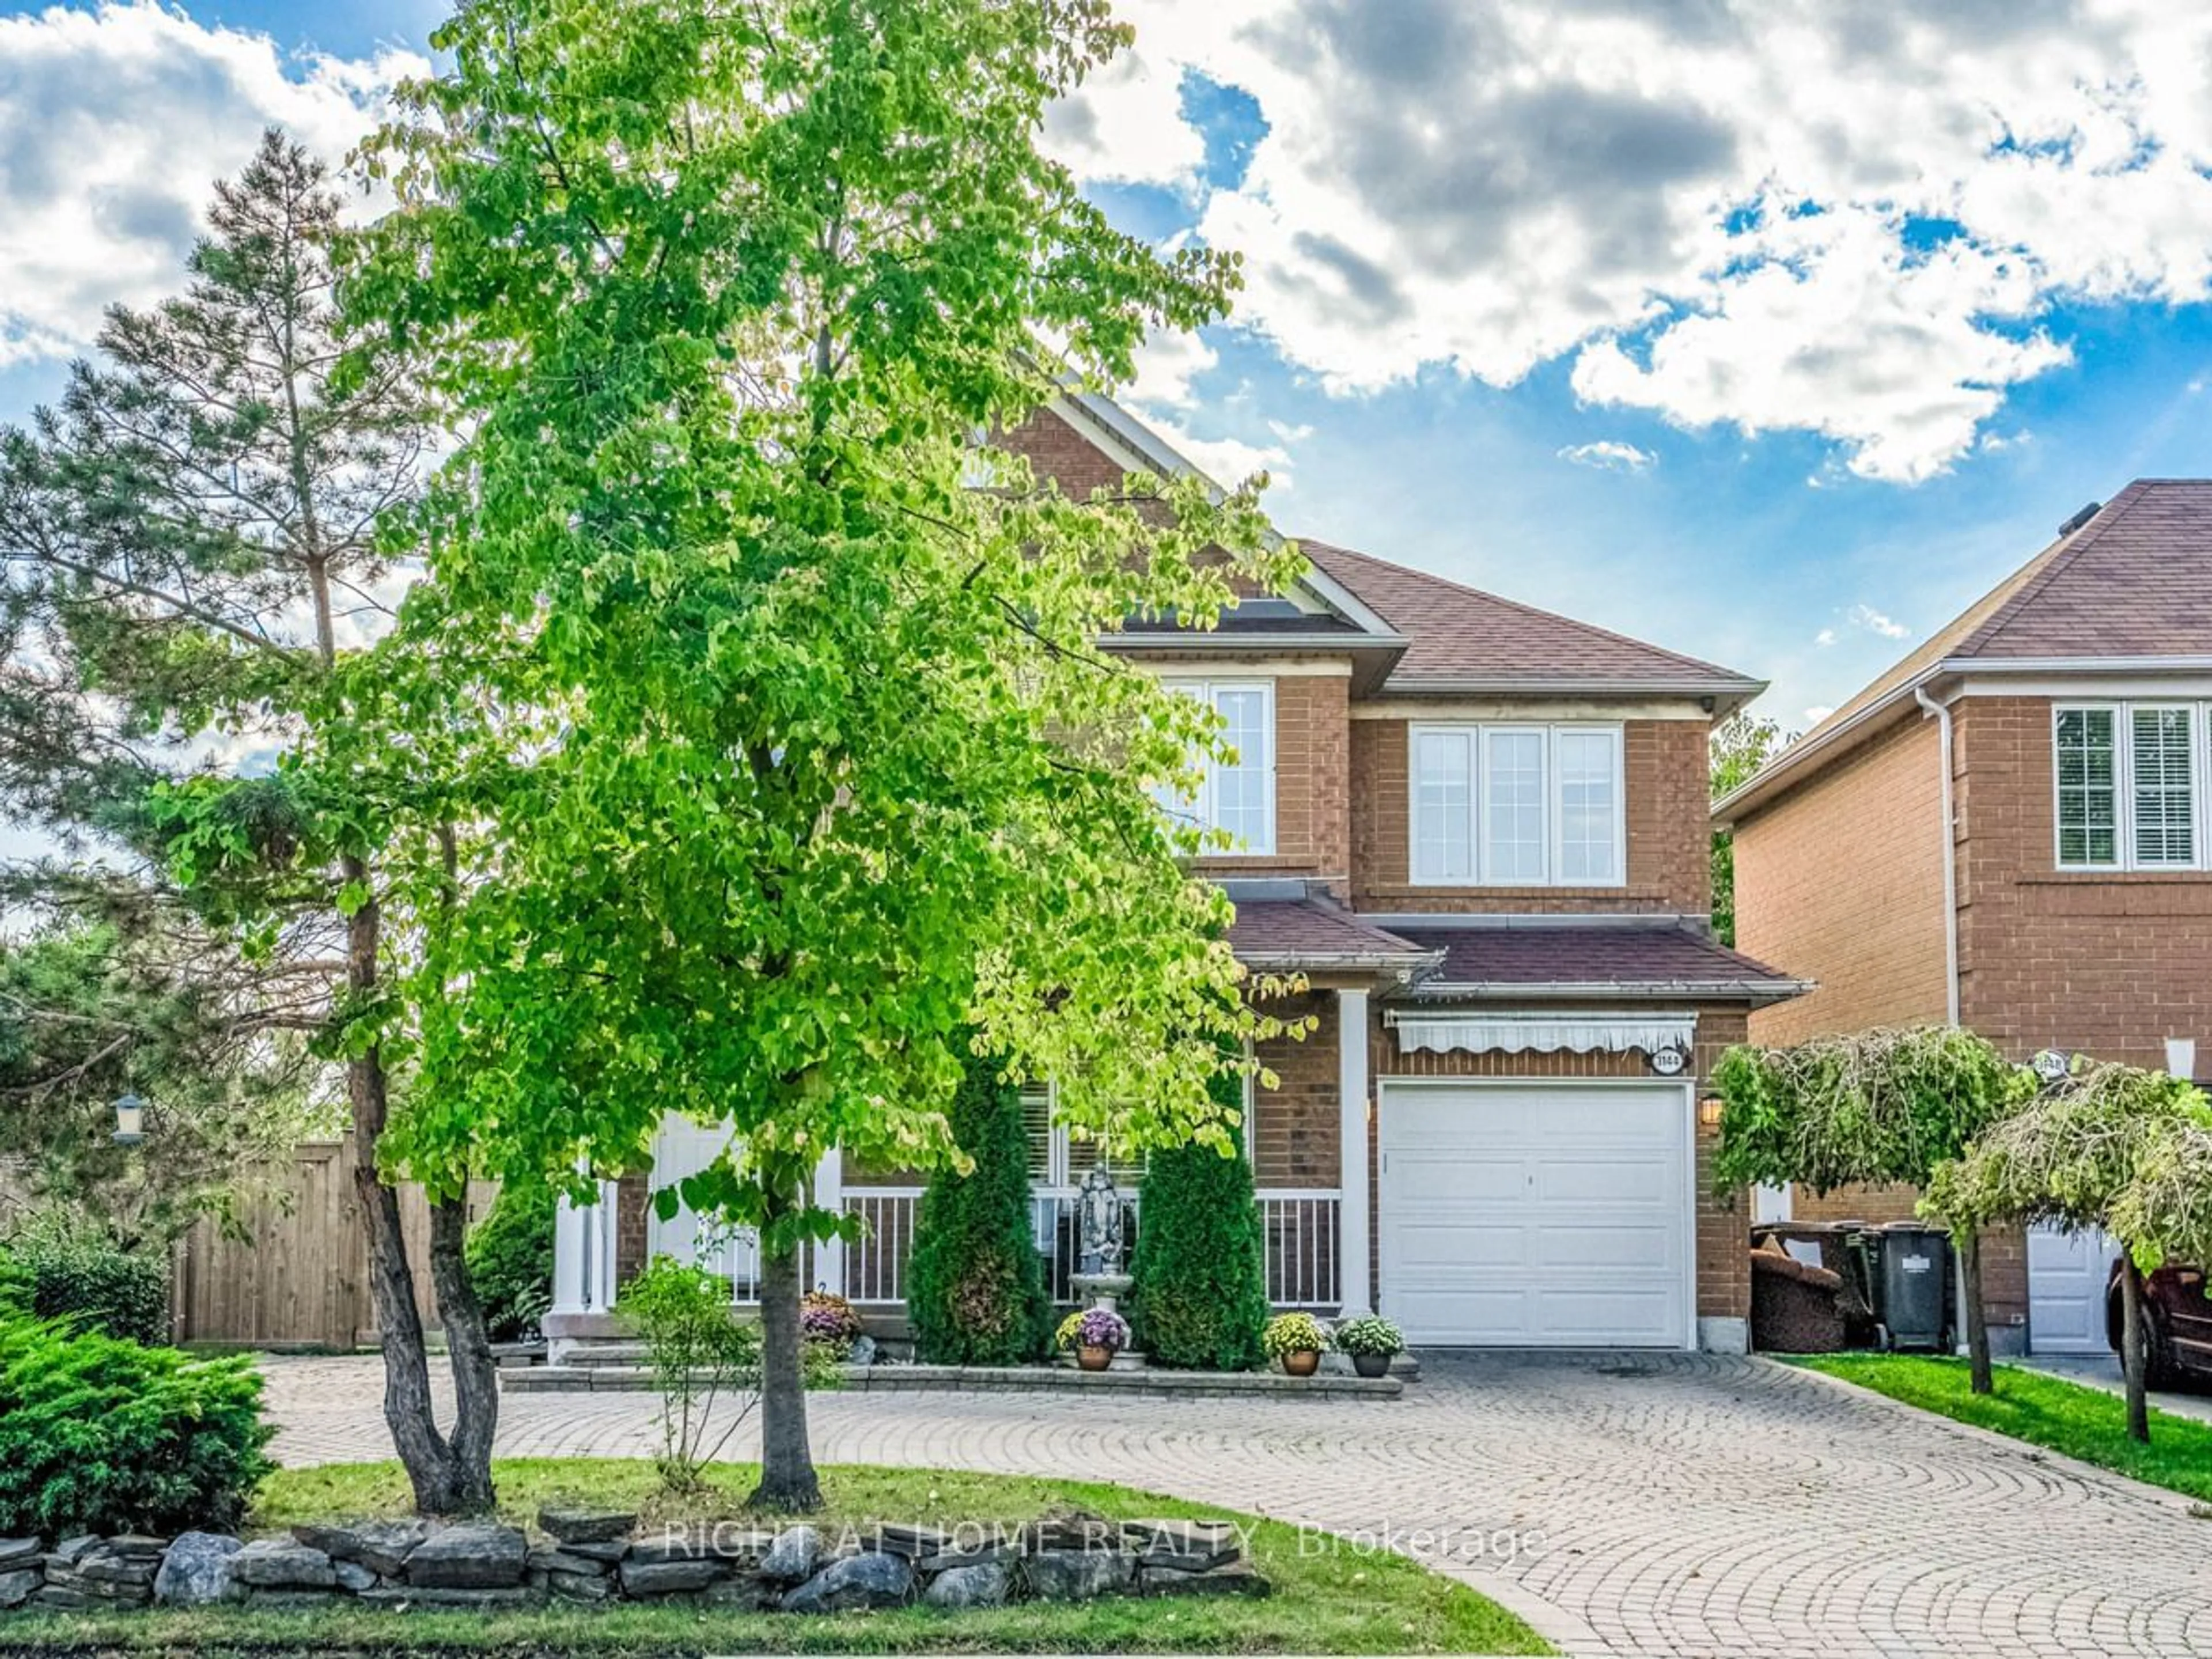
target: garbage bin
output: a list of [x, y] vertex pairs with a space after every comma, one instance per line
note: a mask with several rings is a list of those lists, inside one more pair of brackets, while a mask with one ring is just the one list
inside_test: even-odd
[[1903, 1221], [1882, 1228], [1880, 1232], [1881, 1302], [1881, 1315], [1889, 1348], [1940, 1352], [1943, 1346], [1945, 1304], [1949, 1273], [1948, 1237], [1942, 1231]]

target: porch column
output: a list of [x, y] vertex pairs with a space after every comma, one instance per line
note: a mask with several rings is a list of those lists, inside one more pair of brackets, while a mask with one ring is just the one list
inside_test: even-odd
[[1369, 993], [1348, 989], [1337, 992], [1340, 1054], [1340, 1187], [1338, 1243], [1341, 1316], [1350, 1317], [1370, 1312], [1369, 1121]]
[[[817, 1165], [812, 1184], [815, 1206], [841, 1214], [845, 1207], [842, 1149], [832, 1147]], [[838, 1295], [845, 1294], [845, 1247], [842, 1238], [831, 1237], [815, 1245], [815, 1275], [820, 1288]]]
[[595, 1202], [578, 1206], [564, 1195], [558, 1200], [555, 1221], [555, 1260], [552, 1314], [560, 1315], [605, 1313], [612, 1304], [616, 1273], [615, 1182], [601, 1182]]

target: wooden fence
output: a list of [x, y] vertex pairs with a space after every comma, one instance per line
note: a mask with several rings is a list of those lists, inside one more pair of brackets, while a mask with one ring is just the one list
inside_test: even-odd
[[[356, 1152], [350, 1138], [299, 1146], [293, 1166], [243, 1212], [244, 1238], [227, 1237], [208, 1220], [198, 1224], [177, 1246], [172, 1298], [175, 1339], [180, 1342], [238, 1347], [343, 1349], [374, 1342], [376, 1322], [368, 1283], [367, 1234], [355, 1185]], [[400, 1193], [404, 1233], [425, 1321], [437, 1322], [428, 1263], [428, 1206], [419, 1188], [410, 1186]], [[495, 1182], [477, 1182], [470, 1189], [471, 1221], [482, 1218], [499, 1189]]]

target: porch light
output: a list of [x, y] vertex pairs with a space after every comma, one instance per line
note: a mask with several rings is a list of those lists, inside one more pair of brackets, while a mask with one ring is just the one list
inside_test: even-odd
[[1723, 1117], [1724, 1102], [1721, 1097], [1709, 1096], [1700, 1099], [1698, 1105], [1698, 1121], [1701, 1127], [1707, 1128], [1715, 1128], [1720, 1126]]
[[145, 1139], [144, 1125], [146, 1103], [133, 1091], [127, 1091], [112, 1103], [116, 1124], [112, 1135], [112, 1142], [120, 1146], [132, 1146], [142, 1143]]

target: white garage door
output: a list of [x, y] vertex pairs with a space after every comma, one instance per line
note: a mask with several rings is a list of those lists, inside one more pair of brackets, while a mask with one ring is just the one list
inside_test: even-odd
[[1692, 1270], [1688, 1167], [1689, 1097], [1681, 1085], [1422, 1084], [1384, 1083], [1379, 1112], [1379, 1260], [1382, 1309], [1415, 1344], [1521, 1346], [1688, 1346]]
[[2106, 1316], [2106, 1285], [2118, 1248], [2100, 1230], [2072, 1234], [2057, 1228], [2039, 1226], [2029, 1230], [2027, 1241], [2030, 1297], [2029, 1340], [2032, 1351], [2040, 1353], [2103, 1353], [2109, 1351]]

